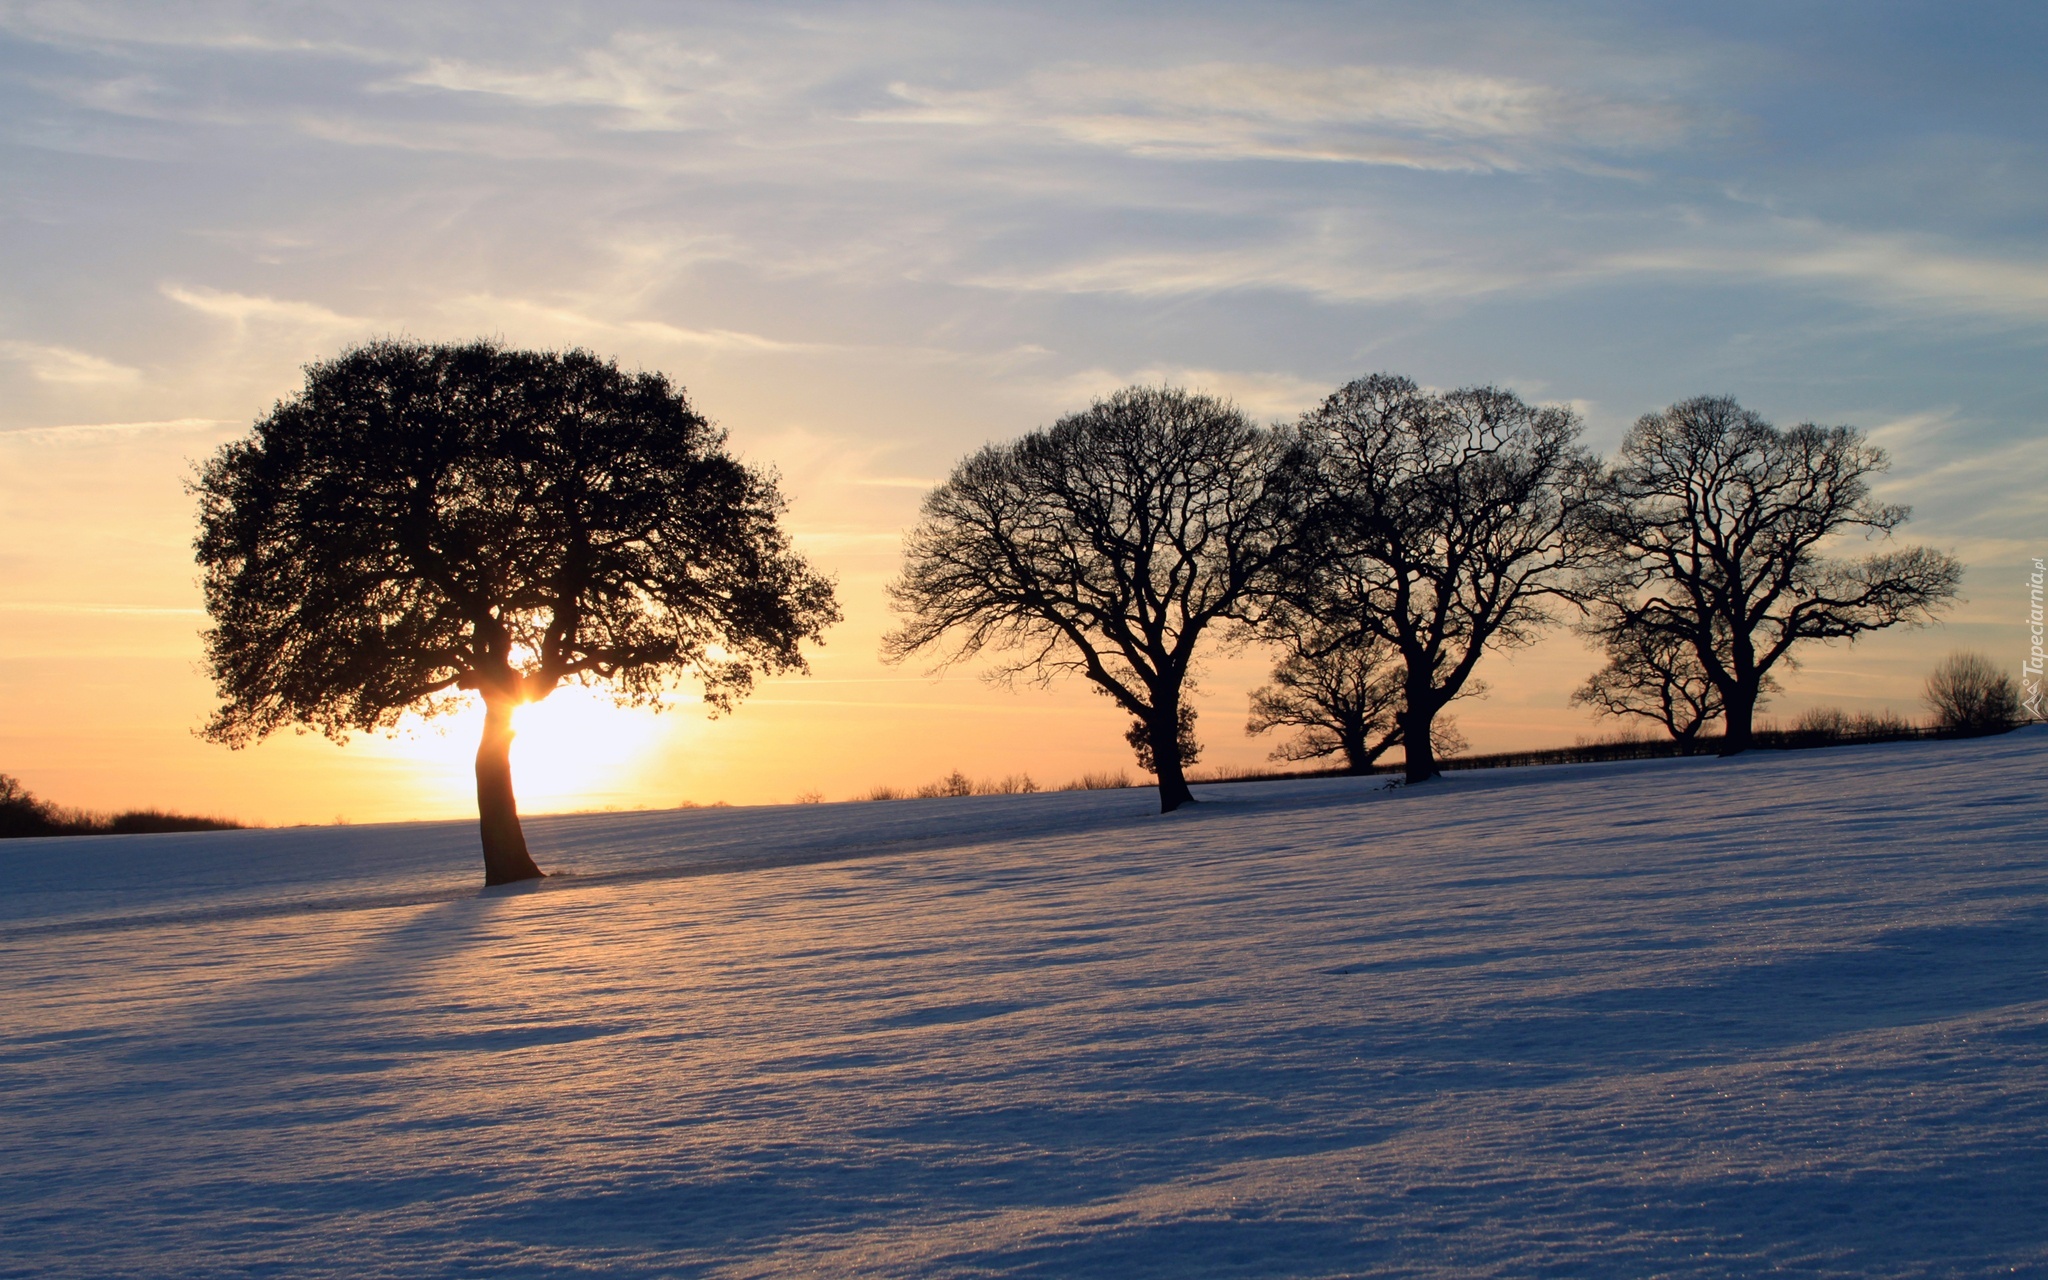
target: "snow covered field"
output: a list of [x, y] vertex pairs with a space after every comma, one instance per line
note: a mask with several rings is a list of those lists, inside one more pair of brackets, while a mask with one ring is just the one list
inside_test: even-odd
[[539, 819], [528, 830], [543, 866], [572, 873], [535, 889], [480, 892], [472, 826], [442, 824], [7, 843], [0, 914], [0, 1272], [9, 1275], [750, 1275], [1315, 1276], [1980, 1275], [2048, 1270], [2048, 731], [1983, 740], [1460, 774], [1412, 792], [1351, 780], [1206, 788], [1200, 808], [1161, 818], [1144, 791]]

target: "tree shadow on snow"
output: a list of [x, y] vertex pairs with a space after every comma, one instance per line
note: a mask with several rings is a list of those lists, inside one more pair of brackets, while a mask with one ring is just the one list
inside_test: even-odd
[[1409, 1029], [1405, 1051], [1424, 1058], [1503, 1061], [1591, 1073], [1727, 1061], [1847, 1034], [1927, 1023], [2042, 999], [2039, 976], [2048, 966], [2048, 910], [2034, 910], [1979, 924], [1909, 928], [1885, 932], [1868, 946], [1776, 955], [1761, 962], [1717, 968], [1696, 981], [1594, 990], [1566, 997], [1551, 997], [1500, 1016]]

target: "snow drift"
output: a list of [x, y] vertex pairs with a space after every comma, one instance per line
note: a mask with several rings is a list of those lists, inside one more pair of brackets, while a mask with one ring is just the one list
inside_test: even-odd
[[1366, 778], [1197, 789], [1205, 804], [1162, 818], [1145, 790], [535, 819], [528, 834], [557, 881], [480, 892], [468, 823], [28, 841], [0, 849], [11, 891], [1, 902], [0, 1273], [28, 1275], [999, 1275], [1102, 1276], [1986, 1274], [2048, 1269], [2048, 850], [2041, 796], [2048, 730], [1983, 740], [1460, 774], [1405, 792]]

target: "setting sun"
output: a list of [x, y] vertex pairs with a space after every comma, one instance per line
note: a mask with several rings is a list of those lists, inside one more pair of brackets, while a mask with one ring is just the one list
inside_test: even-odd
[[[643, 776], [658, 754], [653, 748], [691, 733], [703, 718], [684, 707], [681, 714], [661, 714], [645, 709], [618, 706], [598, 690], [569, 685], [540, 702], [524, 705], [515, 712], [516, 733], [511, 755], [520, 808], [531, 813], [643, 806], [648, 780]], [[459, 812], [474, 803], [474, 759], [484, 720], [483, 704], [474, 699], [457, 711], [426, 721], [412, 719], [392, 737], [361, 740], [360, 746], [375, 753], [404, 760], [418, 768], [424, 789]]]

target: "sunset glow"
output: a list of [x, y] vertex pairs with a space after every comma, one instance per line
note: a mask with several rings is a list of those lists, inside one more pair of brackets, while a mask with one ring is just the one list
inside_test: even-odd
[[[529, 813], [644, 807], [656, 745], [686, 743], [704, 723], [695, 705], [661, 713], [645, 709], [620, 707], [597, 690], [570, 685], [516, 710], [512, 762], [522, 810]], [[459, 811], [474, 802], [474, 757], [484, 716], [481, 703], [472, 698], [462, 709], [424, 721], [410, 720], [395, 735], [362, 738], [349, 749], [407, 762], [437, 794], [445, 793], [448, 807]]]

